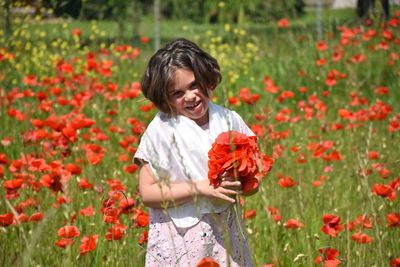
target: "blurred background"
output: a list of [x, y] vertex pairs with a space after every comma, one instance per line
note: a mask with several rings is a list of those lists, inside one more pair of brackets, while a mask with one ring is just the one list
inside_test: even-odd
[[272, 25], [283, 18], [292, 20], [291, 26], [299, 26], [311, 25], [316, 33], [321, 34], [324, 20], [336, 24], [353, 22], [357, 20], [378, 17], [388, 19], [390, 15], [390, 7], [400, 5], [400, 0], [288, 0], [284, 1], [276, 0], [228, 0], [224, 1], [208, 0], [203, 1], [197, 0], [62, 0], [28, 0], [22, 1], [2, 0], [1, 18], [5, 32], [11, 33], [12, 17], [40, 18], [50, 23], [57, 24], [67, 21], [80, 21], [79, 27], [86, 27], [84, 22], [96, 20], [105, 22], [99, 26], [106, 31], [107, 38], [120, 41], [139, 41], [140, 36], [145, 35], [152, 38], [156, 43], [156, 48], [160, 39], [170, 39], [182, 35], [188, 37], [205, 29], [198, 25], [236, 24], [240, 27], [246, 27], [251, 30], [268, 30], [268, 25]]

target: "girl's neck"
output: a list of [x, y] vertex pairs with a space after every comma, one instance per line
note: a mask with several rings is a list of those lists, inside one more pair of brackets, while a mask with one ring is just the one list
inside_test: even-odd
[[204, 124], [198, 126], [204, 130], [204, 131], [209, 132], [209, 122], [208, 121]]

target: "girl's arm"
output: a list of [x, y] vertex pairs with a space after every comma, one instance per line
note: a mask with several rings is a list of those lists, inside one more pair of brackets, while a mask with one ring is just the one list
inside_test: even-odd
[[164, 206], [170, 207], [180, 205], [191, 200], [197, 196], [203, 196], [217, 198], [234, 204], [235, 200], [229, 195], [236, 195], [241, 188], [241, 185], [239, 181], [223, 181], [220, 186], [216, 188], [209, 184], [208, 179], [189, 182], [185, 182], [168, 185], [155, 179], [150, 168], [148, 163], [146, 163], [140, 168], [139, 179], [139, 190], [144, 204], [149, 207], [157, 208], [166, 207]]

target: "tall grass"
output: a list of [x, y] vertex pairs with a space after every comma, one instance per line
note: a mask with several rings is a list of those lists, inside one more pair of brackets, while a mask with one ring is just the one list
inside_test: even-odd
[[[179, 22], [166, 24], [184, 29], [180, 34], [192, 38], [219, 60], [223, 74], [223, 83], [217, 88], [214, 100], [237, 111], [258, 134], [260, 146], [265, 153], [275, 157], [274, 169], [263, 179], [259, 194], [245, 199], [244, 211], [256, 210], [256, 215], [245, 220], [250, 245], [255, 265], [272, 264], [276, 266], [312, 266], [323, 247], [338, 249], [341, 266], [388, 266], [391, 260], [400, 257], [399, 224], [388, 228], [387, 214], [399, 212], [399, 201], [371, 193], [375, 184], [390, 184], [395, 194], [399, 187], [400, 153], [398, 148], [399, 128], [389, 131], [389, 125], [400, 111], [398, 43], [398, 25], [385, 28], [393, 34], [391, 39], [383, 36], [384, 30], [378, 22], [368, 27], [362, 24], [349, 24], [347, 29], [332, 27], [326, 21], [323, 40], [327, 46], [326, 50], [318, 51], [314, 32], [307, 23], [295, 22], [288, 29], [275, 26], [238, 28], [234, 25], [210, 25], [206, 27]], [[143, 266], [146, 246], [137, 244], [146, 227], [139, 227], [134, 216], [143, 206], [137, 191], [137, 172], [127, 172], [125, 167], [129, 166], [140, 136], [137, 126], [146, 126], [156, 111], [143, 111], [148, 102], [141, 96], [125, 97], [128, 91], [133, 92], [152, 50], [151, 43], [138, 43], [124, 48], [111, 41], [113, 28], [93, 21], [89, 27], [73, 22], [49, 24], [44, 21], [35, 30], [21, 21], [15, 23], [13, 35], [7, 39], [2, 31], [0, 35], [0, 94], [1, 105], [0, 154], [8, 160], [1, 160], [0, 216], [10, 212], [14, 214], [14, 224], [0, 228], [0, 266]], [[108, 241], [104, 236], [112, 224], [104, 222], [103, 206], [111, 198], [118, 199], [133, 198], [136, 204], [126, 213], [119, 216], [120, 223], [129, 227], [121, 240]], [[78, 129], [76, 141], [59, 139], [62, 134], [48, 123], [41, 127], [33, 124], [34, 118], [44, 121], [53, 115], [60, 124], [70, 125], [77, 113], [95, 122], [94, 126]], [[80, 232], [74, 244], [63, 249], [54, 244], [59, 240], [58, 229], [65, 225], [76, 225]], [[325, 214], [339, 215], [342, 228], [335, 238], [321, 231]], [[48, 166], [62, 172], [62, 191], [45, 187], [42, 177], [49, 172]], [[84, 145], [95, 143], [104, 148], [106, 154], [99, 164], [90, 164]], [[80, 256], [81, 237], [99, 234], [94, 250]], [[29, 216], [41, 211], [45, 218], [37, 222], [22, 222], [15, 219], [21, 212]], [[329, 87], [325, 82], [332, 69], [345, 75], [341, 78], [335, 77], [337, 84]], [[69, 162], [81, 166], [81, 172], [70, 176], [64, 169]], [[356, 232], [367, 234], [373, 241], [364, 244], [353, 240]], [[297, 229], [285, 229], [287, 219], [296, 219], [305, 225]], [[32, 167], [31, 157], [44, 160], [45, 170], [39, 171]], [[281, 178], [290, 177], [297, 183], [291, 187], [280, 187]], [[266, 75], [279, 89], [278, 93], [267, 92]], [[95, 215], [87, 217], [80, 214], [80, 210], [92, 205]], [[94, 185], [93, 189], [82, 189], [77, 185], [85, 178]], [[5, 182], [23, 179], [23, 183], [13, 191]], [[61, 62], [67, 63], [74, 69], [72, 73], [57, 69]], [[92, 52], [97, 67], [88, 69], [88, 56]], [[312, 147], [330, 143], [319, 156]], [[339, 61], [332, 60], [333, 50], [344, 54]], [[377, 87], [388, 87], [389, 94], [376, 93]], [[37, 136], [40, 127], [48, 134], [40, 140]], [[279, 210], [280, 219], [269, 212], [272, 207]], [[176, 31], [166, 35], [164, 40], [178, 37]], [[291, 91], [293, 96], [286, 98], [280, 96], [283, 91]], [[71, 35], [71, 29], [81, 28], [81, 35]], [[353, 113], [350, 117], [339, 116], [344, 109]], [[378, 159], [367, 156], [370, 151], [378, 151]], [[241, 88], [249, 88], [250, 96], [241, 94]], [[328, 60], [321, 67], [315, 63], [320, 59]], [[141, 50], [137, 57], [131, 56], [136, 47]], [[32, 75], [36, 82], [27, 82], [26, 75]], [[66, 98], [67, 105], [60, 104], [60, 95]], [[342, 157], [329, 157], [336, 150]], [[18, 170], [12, 170], [20, 161], [23, 166]], [[126, 147], [120, 144], [128, 139], [132, 140]], [[259, 100], [247, 103], [252, 95]], [[286, 119], [278, 120], [278, 114], [284, 114]], [[54, 93], [54, 87], [60, 87], [60, 93]], [[100, 139], [103, 132], [109, 139]], [[346, 229], [354, 222], [353, 230]], [[366, 59], [356, 61], [363, 54]], [[344, 129], [335, 128], [339, 123]], [[370, 40], [363, 39], [369, 33]]]

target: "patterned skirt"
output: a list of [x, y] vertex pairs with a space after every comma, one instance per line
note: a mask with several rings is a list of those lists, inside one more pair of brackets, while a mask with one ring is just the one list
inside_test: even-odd
[[[146, 267], [169, 267], [174, 266], [189, 267], [195, 267], [200, 260], [206, 257], [210, 257], [217, 261], [221, 267], [226, 266], [235, 267], [239, 266], [246, 267], [252, 267], [253, 265], [249, 250], [242, 219], [236, 215], [232, 206], [221, 213], [216, 213], [204, 214], [200, 222], [193, 226], [188, 228], [179, 228], [175, 226], [166, 211], [162, 209], [152, 209], [150, 220], [149, 235], [146, 254]], [[240, 224], [238, 228], [238, 220]]]

